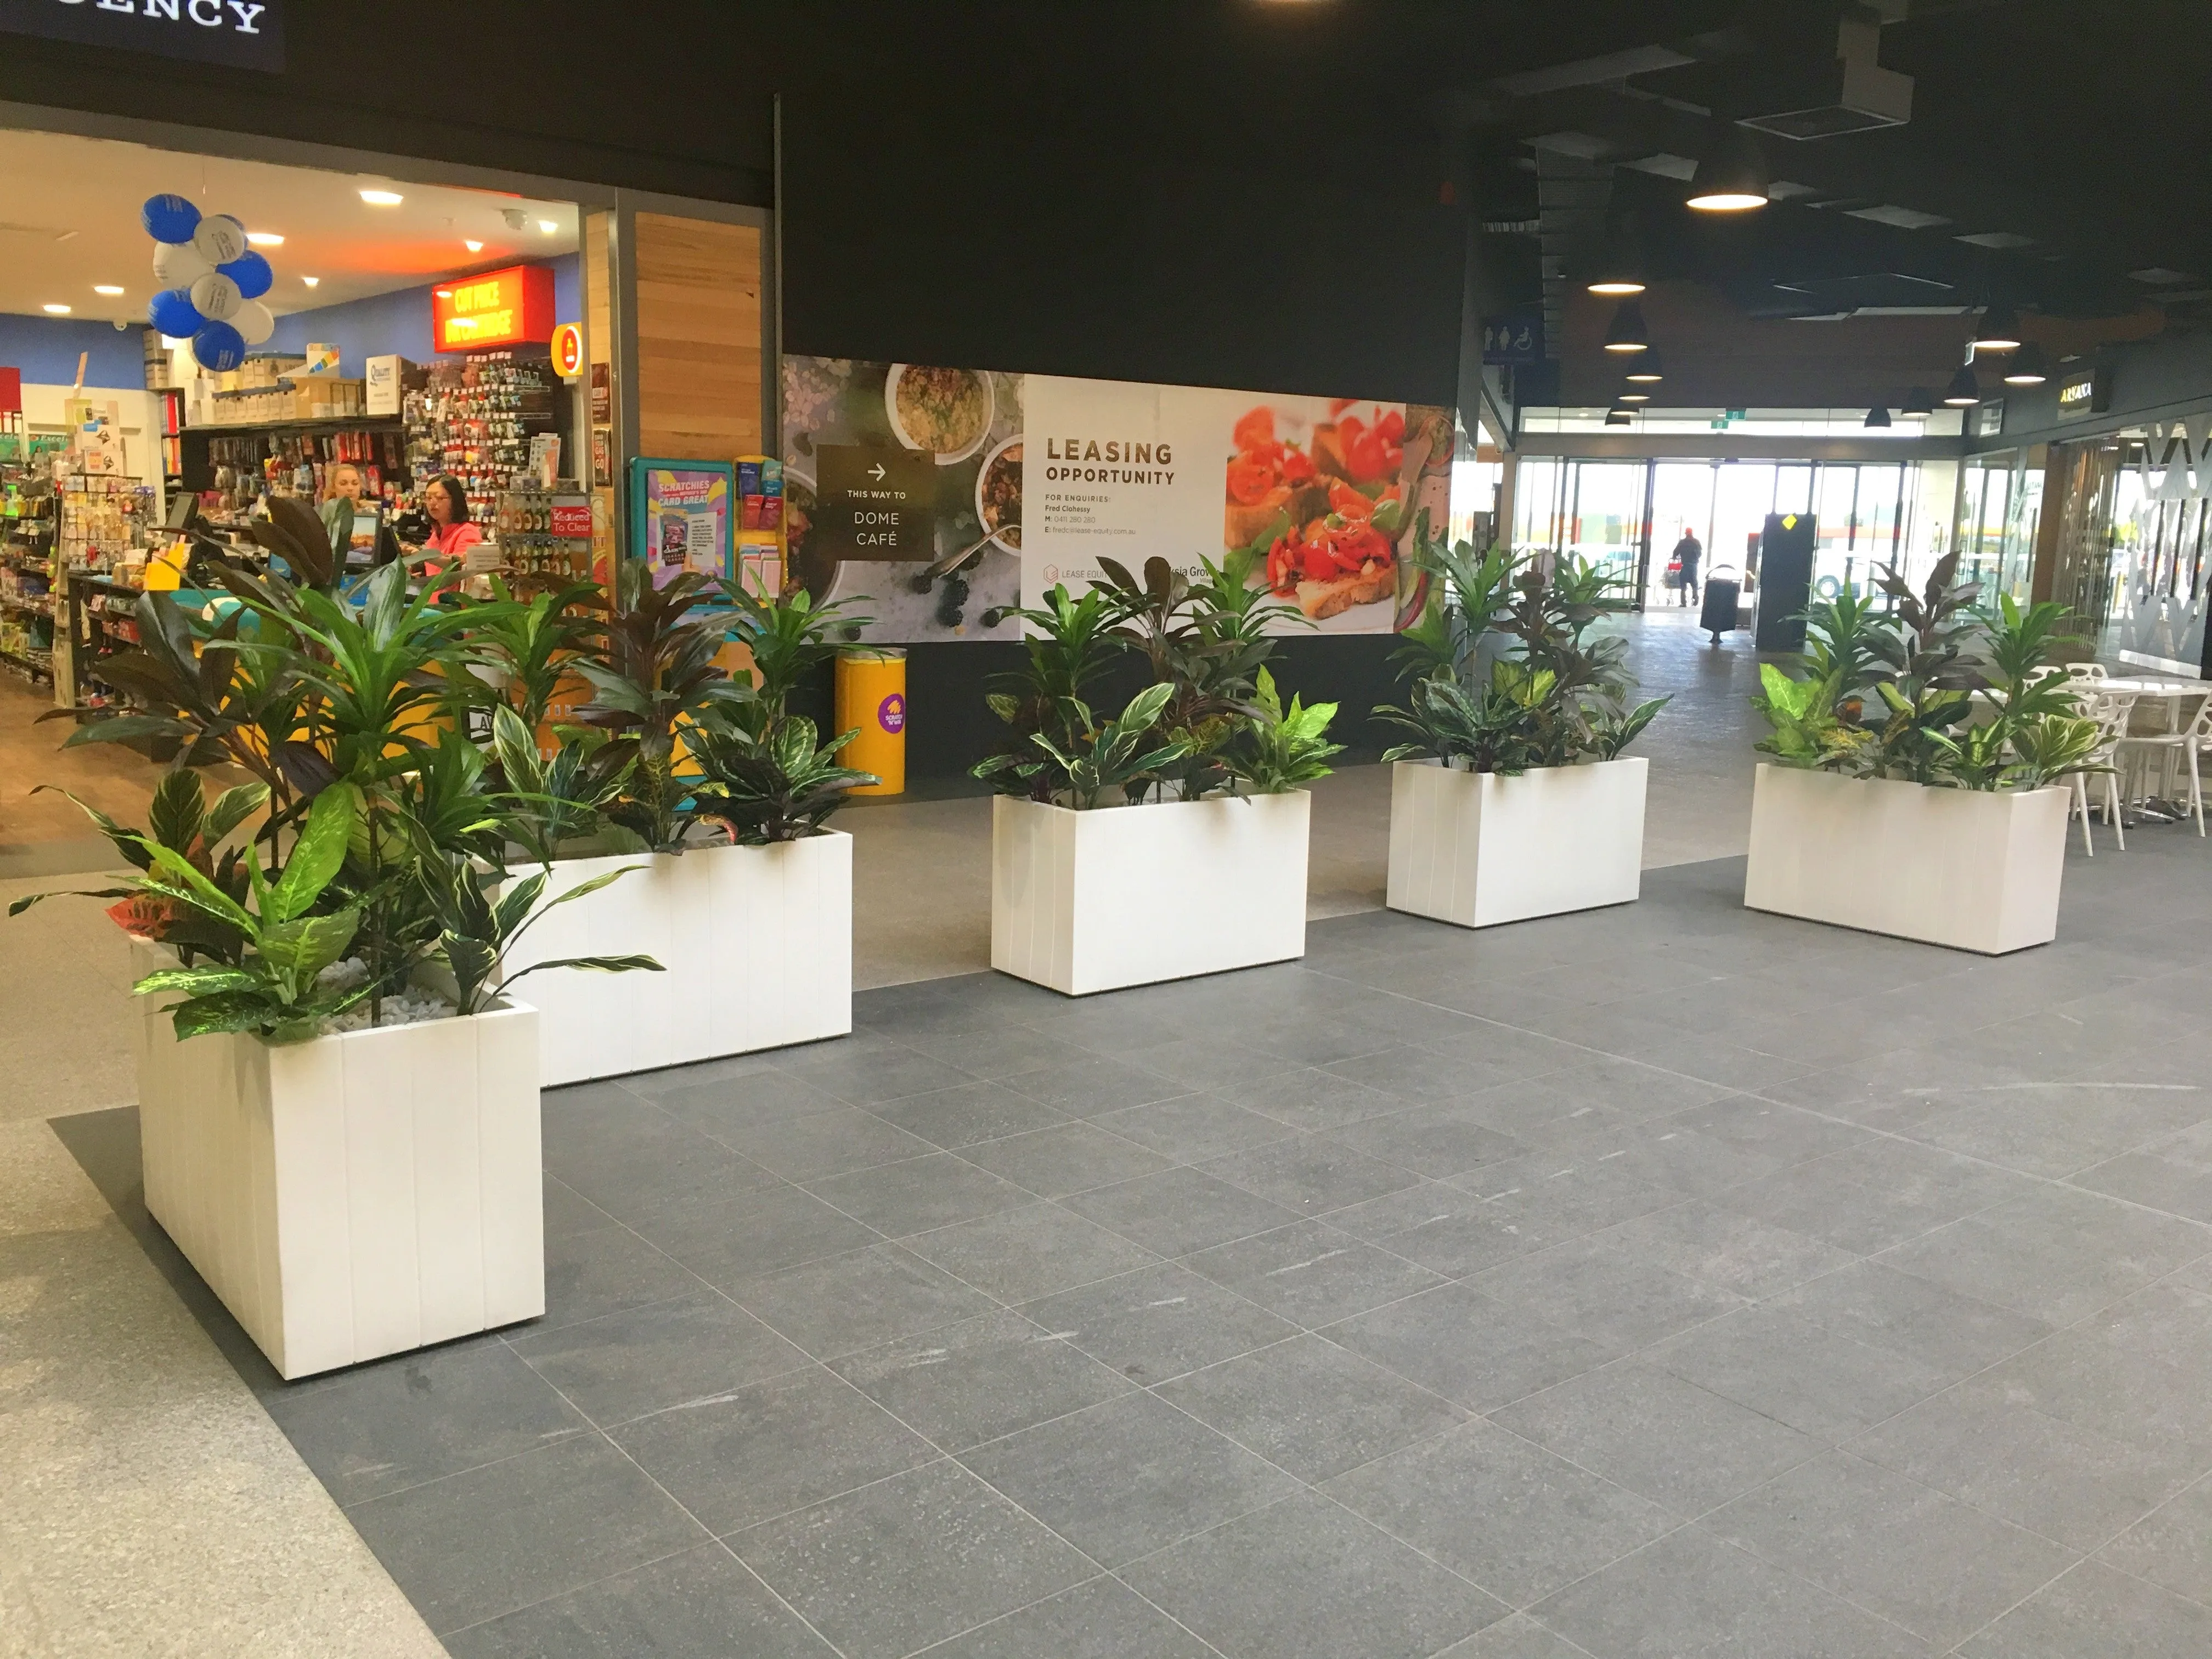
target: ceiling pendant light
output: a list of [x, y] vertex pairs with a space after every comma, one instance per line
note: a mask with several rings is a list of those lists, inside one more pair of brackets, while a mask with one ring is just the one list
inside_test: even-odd
[[1942, 401], [1948, 406], [1958, 408], [1970, 407], [1981, 402], [1981, 392], [1977, 376], [1971, 363], [1961, 365], [1950, 380]]
[[1604, 425], [1608, 428], [1624, 428], [1632, 425], [1632, 419], [1630, 411], [1625, 407], [1617, 405], [1610, 409], [1605, 418]]
[[1635, 358], [1632, 367], [1626, 371], [1625, 377], [1628, 381], [1644, 386], [1656, 385], [1664, 379], [1661, 355], [1655, 349], [1649, 349]]
[[1735, 213], [1764, 208], [1771, 199], [1771, 177], [1765, 155], [1754, 135], [1746, 129], [1731, 124], [1718, 137], [1696, 169], [1686, 203], [1692, 209], [1711, 213]]
[[1870, 429], [1890, 429], [1893, 424], [1889, 410], [1886, 404], [1876, 404], [1870, 410], [1864, 422], [1864, 428]]
[[1644, 262], [1638, 237], [1632, 220], [1622, 220], [1609, 227], [1605, 247], [1587, 285], [1589, 293], [1601, 297], [1626, 298], [1642, 295], [1647, 289]]
[[1650, 345], [1648, 331], [1638, 301], [1630, 298], [1620, 302], [1607, 329], [1603, 343], [1605, 351], [1620, 354], [1639, 354], [1648, 350]]
[[2046, 356], [2041, 347], [2031, 342], [2022, 346], [2003, 375], [2004, 381], [2008, 386], [2029, 386], [2044, 384], [2050, 377]]
[[1632, 385], [1625, 387], [1616, 397], [1616, 405], [1647, 403], [1651, 399], [1653, 394], [1644, 387]]
[[1985, 308], [1971, 343], [1978, 352], [2002, 353], [2017, 349], [2022, 343], [2018, 317], [2013, 307], [2007, 303], [1992, 302]]
[[1925, 388], [1915, 386], [1898, 410], [1900, 416], [1908, 418], [1925, 418], [1934, 412], [1934, 400], [1932, 394]]

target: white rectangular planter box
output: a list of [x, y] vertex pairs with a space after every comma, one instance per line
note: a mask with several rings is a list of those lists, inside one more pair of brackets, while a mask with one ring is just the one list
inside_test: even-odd
[[1401, 761], [1393, 769], [1388, 907], [1465, 927], [1478, 927], [1636, 901], [1639, 895], [1649, 761], [1640, 758], [1539, 769], [1512, 777], [1449, 769], [1435, 761]]
[[1070, 994], [1087, 994], [1297, 958], [1304, 955], [1310, 797], [1297, 793], [1079, 811], [1002, 797], [994, 799], [993, 824], [992, 962], [995, 969]]
[[[295, 1379], [542, 1316], [545, 1309], [537, 1012], [523, 1004], [504, 1004], [484, 1014], [271, 1046], [252, 1036], [210, 1035], [179, 1042], [164, 1008], [174, 997], [142, 997], [137, 1056], [144, 1186], [148, 1209], [284, 1378]], [[168, 953], [137, 947], [140, 974], [174, 964]]]
[[852, 1030], [852, 839], [837, 831], [765, 848], [713, 846], [677, 854], [566, 860], [551, 866], [546, 900], [617, 868], [641, 866], [601, 891], [551, 910], [526, 933], [505, 964], [510, 975], [539, 962], [586, 956], [651, 955], [666, 971], [614, 974], [549, 970], [525, 980], [517, 991], [539, 1009], [543, 1081], [548, 1087], [847, 1035]]
[[1749, 908], [1992, 955], [2049, 943], [2056, 935], [2070, 796], [2063, 787], [2024, 793], [1986, 793], [1849, 777], [1765, 763], [1757, 769], [1745, 903]]

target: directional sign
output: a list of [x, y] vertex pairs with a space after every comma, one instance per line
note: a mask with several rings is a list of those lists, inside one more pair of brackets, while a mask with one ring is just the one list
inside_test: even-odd
[[941, 476], [932, 455], [915, 451], [853, 446], [822, 445], [815, 452], [818, 470], [817, 514], [808, 537], [810, 556], [844, 561], [876, 562], [928, 561], [936, 556], [935, 520]]

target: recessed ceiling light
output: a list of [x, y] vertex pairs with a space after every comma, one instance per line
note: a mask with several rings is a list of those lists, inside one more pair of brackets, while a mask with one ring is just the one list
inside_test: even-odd
[[47, 303], [43, 306], [43, 310], [49, 314], [59, 316], [71, 314], [72, 307], [66, 304]]
[[538, 226], [542, 234], [550, 235], [557, 234], [561, 228], [557, 221], [550, 220], [538, 220]]
[[311, 289], [319, 285], [319, 277], [310, 276], [302, 277], [303, 283]]
[[112, 284], [96, 284], [93, 290], [95, 294], [106, 297], [119, 297], [127, 292], [124, 287]]
[[248, 243], [255, 246], [273, 247], [284, 246], [286, 239], [282, 234], [264, 232], [248, 232], [246, 238]]
[[479, 252], [483, 249], [484, 245], [481, 240], [470, 240], [464, 242], [465, 248], [471, 253]]
[[363, 189], [359, 191], [360, 198], [365, 204], [379, 206], [396, 206], [402, 204], [405, 198], [400, 193], [381, 189]]

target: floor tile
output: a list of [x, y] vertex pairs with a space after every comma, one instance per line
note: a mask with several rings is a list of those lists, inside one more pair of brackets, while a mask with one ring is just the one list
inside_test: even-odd
[[884, 1103], [870, 1109], [878, 1117], [939, 1147], [951, 1149], [1055, 1126], [1069, 1121], [1065, 1113], [994, 1083], [979, 1082]]
[[1095, 1571], [1079, 1554], [958, 1466], [949, 1462], [932, 1465], [738, 1535], [730, 1545], [744, 1560], [849, 1659], [896, 1659], [1087, 1578]]
[[1533, 1251], [1589, 1235], [1631, 1218], [1675, 1206], [1684, 1201], [1680, 1192], [1644, 1180], [1616, 1162], [1582, 1156], [1578, 1148], [1559, 1146], [1528, 1153], [1454, 1178], [1449, 1183], [1480, 1199], [1492, 1214]]
[[545, 1248], [546, 1315], [532, 1329], [550, 1329], [695, 1291], [700, 1288], [696, 1277], [625, 1226], [611, 1226], [548, 1240]]
[[1464, 1411], [1340, 1346], [1311, 1336], [1304, 1336], [1183, 1376], [1158, 1388], [1158, 1395], [1305, 1481], [1318, 1482], [1466, 1420]]
[[1148, 1393], [1139, 1391], [963, 1454], [963, 1463], [1101, 1565], [1115, 1567], [1289, 1495], [1299, 1487], [1292, 1478]]
[[1431, 1106], [1460, 1103], [1507, 1079], [1479, 1064], [1423, 1046], [1407, 1045], [1329, 1064], [1320, 1068], [1349, 1081], [1400, 1097], [1410, 1104]]
[[2199, 1460], [2212, 1468], [2212, 1296], [2169, 1281], [2136, 1295], [2005, 1361], [1986, 1378], [2038, 1410], [2160, 1453], [2185, 1466]]
[[1089, 1052], [1078, 1045], [1024, 1025], [997, 1021], [973, 1030], [906, 1034], [900, 1039], [918, 1052], [951, 1065], [975, 1078], [994, 1079], [1090, 1059]]
[[1035, 1194], [951, 1154], [939, 1153], [811, 1182], [805, 1190], [886, 1237], [896, 1238], [1025, 1206], [1034, 1201]]
[[602, 1426], [611, 1426], [663, 1408], [715, 1395], [809, 1365], [807, 1355], [750, 1315], [717, 1295], [700, 1293], [512, 1340], [514, 1350], [579, 1409]]
[[1438, 1655], [1436, 1659], [1591, 1659], [1586, 1651], [1543, 1626], [1526, 1613], [1515, 1613]]
[[1462, 1580], [1317, 1496], [1308, 1493], [1218, 1528], [1130, 1566], [1124, 1575], [1134, 1587], [1197, 1632], [1230, 1659], [1421, 1659], [1504, 1616], [1508, 1609]]
[[713, 1533], [726, 1534], [920, 1466], [938, 1455], [935, 1449], [845, 1382], [820, 1370], [811, 1369], [653, 1415], [612, 1431], [612, 1438]]
[[2049, 1186], [1884, 1254], [1881, 1261], [1962, 1292], [2056, 1325], [2069, 1324], [2142, 1288], [2166, 1273], [2212, 1251], [2212, 1227], [2142, 1210], [2094, 1194]]
[[1727, 1209], [1711, 1200], [1691, 1200], [1622, 1224], [1601, 1235], [1605, 1242], [1674, 1271], [1753, 1299], [1772, 1296], [1853, 1262], [1854, 1255], [1807, 1234]]
[[2051, 1334], [2051, 1324], [1968, 1296], [1888, 1265], [1887, 1257], [1851, 1265], [1771, 1299], [1772, 1307], [1796, 1312], [1841, 1334], [1914, 1358], [1951, 1375], [1964, 1376], [2020, 1352]]
[[1822, 1443], [1758, 1413], [1650, 1366], [1628, 1361], [1598, 1369], [1492, 1413], [1496, 1423], [1684, 1516], [1700, 1515], [1820, 1453]]
[[1937, 1395], [1846, 1444], [1849, 1452], [1948, 1494], [1986, 1513], [2080, 1550], [2093, 1551], [2146, 1516], [2186, 1486], [2197, 1472], [2176, 1467], [2168, 1457], [2043, 1413], [1987, 1383], [1970, 1382]]
[[550, 1094], [542, 1112], [545, 1162], [548, 1170], [593, 1204], [625, 1222], [654, 1208], [724, 1199], [773, 1184], [772, 1172], [642, 1099], [607, 1085], [594, 1085], [595, 1093], [557, 1102]]
[[1844, 1453], [1830, 1452], [1726, 1506], [1707, 1523], [1720, 1535], [1944, 1649], [1960, 1642], [2071, 1565], [2077, 1553], [1970, 1508], [1912, 1480]]
[[1115, 1371], [1016, 1313], [1000, 1312], [955, 1324], [920, 1337], [864, 1351], [834, 1363], [831, 1370], [910, 1428], [946, 1451], [957, 1451], [1070, 1413], [1126, 1392], [1134, 1386]]
[[340, 1504], [349, 1504], [532, 1450], [555, 1437], [581, 1432], [590, 1425], [555, 1389], [503, 1344], [496, 1340], [425, 1351], [374, 1364], [309, 1389], [288, 1390], [266, 1401], [270, 1414]]
[[1727, 1656], [1729, 1659], [1932, 1659], [1936, 1650], [1916, 1637], [1693, 1527], [1682, 1529], [1563, 1590], [1529, 1610], [1540, 1621], [1602, 1659], [1668, 1656]]
[[673, 1087], [653, 1097], [656, 1103], [678, 1121], [718, 1140], [744, 1127], [840, 1109], [848, 1104], [841, 1097], [793, 1074], [763, 1066], [728, 1078]]
[[799, 1060], [780, 1061], [781, 1067], [856, 1106], [865, 1107], [960, 1085], [970, 1081], [968, 1073], [898, 1043], [886, 1042], [863, 1046], [864, 1039], [854, 1038], [819, 1046], [824, 1052]]
[[637, 1225], [647, 1240], [714, 1286], [724, 1291], [743, 1279], [859, 1249], [880, 1242], [879, 1234], [797, 1187], [786, 1185], [717, 1203], [675, 1208], [642, 1218]]
[[1260, 1233], [1185, 1257], [1185, 1265], [1281, 1316], [1310, 1328], [1325, 1325], [1443, 1284], [1439, 1275], [1314, 1220]]
[[1374, 1116], [1406, 1110], [1408, 1102], [1314, 1066], [1261, 1078], [1233, 1079], [1215, 1085], [1210, 1092], [1231, 1103], [1261, 1112], [1297, 1129], [1312, 1131], [1338, 1128]]
[[1204, 1090], [1226, 1081], [1279, 1074], [1304, 1064], [1277, 1053], [1244, 1044], [1217, 1033], [1180, 1038], [1163, 1043], [1129, 1049], [1119, 1055], [1129, 1063], [1156, 1073], [1189, 1089]]
[[2203, 1223], [2212, 1223], [2212, 1139], [2201, 1134], [2154, 1145], [2141, 1152], [2127, 1154], [2076, 1173], [2070, 1183], [2166, 1213]]
[[620, 1574], [444, 1638], [453, 1659], [634, 1659], [648, 1654], [661, 1659], [712, 1659], [738, 1653], [749, 1659], [834, 1659], [834, 1651], [722, 1546], [711, 1543]]
[[629, 1074], [620, 1079], [622, 1085], [647, 1098], [662, 1102], [672, 1091], [765, 1073], [775, 1070], [775, 1050], [728, 1056], [696, 1063]]
[[1583, 1373], [1614, 1358], [1616, 1350], [1550, 1323], [1526, 1307], [1495, 1302], [1463, 1285], [1450, 1284], [1327, 1328], [1322, 1334], [1472, 1410], [1489, 1411]]
[[1020, 1073], [1000, 1079], [1006, 1087], [1071, 1115], [1085, 1117], [1171, 1098], [1194, 1091], [1188, 1086], [1142, 1068], [1099, 1055]]
[[1500, 1130], [1534, 1144], [1654, 1117], [1711, 1103], [1732, 1092], [1721, 1085], [1616, 1058], [1589, 1058], [1568, 1069], [1490, 1090], [1468, 1103], [1478, 1115]]
[[2030, 1178], [1940, 1150], [1893, 1139], [1881, 1139], [1773, 1173], [1714, 1195], [1715, 1203], [1817, 1238], [1854, 1255], [1868, 1255], [1905, 1242], [1965, 1216], [2034, 1191]]
[[2130, 1659], [2193, 1659], [2212, 1650], [2212, 1609], [2092, 1562], [2084, 1563], [2042, 1589], [1960, 1649], [1960, 1659], [2104, 1659], [2123, 1653]]
[[702, 1529], [625, 1455], [595, 1434], [580, 1437], [356, 1505], [348, 1516], [435, 1632], [447, 1632], [501, 1615], [706, 1541]]
[[1208, 1659], [1212, 1652], [1175, 1621], [1113, 1578], [1102, 1577], [998, 1620], [929, 1650], [928, 1659]]
[[738, 1127], [725, 1132], [726, 1144], [779, 1176], [793, 1182], [807, 1182], [933, 1153], [938, 1149], [930, 1143], [856, 1107]]
[[1669, 1530], [1679, 1521], [1658, 1505], [1487, 1422], [1478, 1420], [1330, 1480], [1325, 1492], [1515, 1607], [1525, 1606], [1597, 1570]]
[[1954, 1379], [1954, 1374], [1904, 1354], [1844, 1336], [1790, 1310], [1761, 1305], [1738, 1312], [1673, 1339], [1644, 1356], [1651, 1364], [1817, 1438], [1832, 1443], [1849, 1437], [1921, 1401]]
[[1090, 1121], [1103, 1129], [1177, 1162], [1190, 1162], [1229, 1152], [1291, 1139], [1295, 1132], [1279, 1121], [1209, 1094], [1192, 1094], [1164, 1102], [1094, 1115]]
[[1467, 1189], [1464, 1182], [1422, 1182], [1378, 1199], [1329, 1213], [1328, 1224], [1449, 1277], [1462, 1277], [1507, 1261], [1559, 1242], [1546, 1233], [1525, 1231], [1519, 1218], [1502, 1209], [1497, 1197]]
[[1085, 1121], [1071, 1121], [1064, 1125], [963, 1147], [957, 1155], [1046, 1198], [1057, 1198], [1153, 1173], [1169, 1168], [1173, 1161]]
[[1547, 1150], [1585, 1162], [1616, 1166], [1620, 1172], [1686, 1196], [1709, 1196], [1771, 1173], [1792, 1161], [1784, 1155], [1739, 1146], [1689, 1127], [1679, 1114], [1547, 1143]]
[[1493, 1299], [1527, 1305], [1547, 1319], [1600, 1343], [1625, 1350], [1656, 1341], [1745, 1305], [1733, 1292], [1690, 1279], [1604, 1242], [1583, 1238], [1475, 1275], [1472, 1286]]
[[1429, 1178], [1445, 1179], [1526, 1153], [1529, 1147], [1483, 1122], [1468, 1106], [1424, 1106], [1387, 1117], [1373, 1118], [1334, 1132], [1335, 1138], [1350, 1147]]
[[1024, 1302], [1127, 1273], [1157, 1261], [1153, 1254], [1056, 1204], [1032, 1203], [971, 1221], [915, 1235], [903, 1240], [903, 1247], [963, 1281], [1006, 1304]]
[[1200, 1166], [1207, 1173], [1304, 1214], [1322, 1214], [1415, 1185], [1420, 1178], [1397, 1166], [1367, 1156], [1326, 1135], [1309, 1134], [1209, 1159]]
[[1247, 1193], [1191, 1168], [1179, 1168], [1067, 1197], [1066, 1206], [1159, 1255], [1176, 1257], [1274, 1228], [1296, 1218], [1296, 1212]]
[[1917, 1124], [1911, 1133], [1917, 1139], [2035, 1176], [2058, 1179], [2154, 1141], [2203, 1118], [2206, 1105], [2197, 1094], [2078, 1085], [2056, 1085], [2015, 1089], [1999, 1088]]
[[1163, 1264], [1022, 1305], [1024, 1316], [1140, 1384], [1155, 1383], [1292, 1336], [1298, 1328], [1180, 1266]]
[[991, 1299], [906, 1251], [884, 1245], [737, 1282], [728, 1288], [733, 1299], [817, 1358], [825, 1359], [924, 1332], [990, 1310]]
[[2099, 1559], [2120, 1570], [2199, 1602], [2212, 1606], [2212, 1478], [2203, 1479], [2110, 1542], [2099, 1553]]
[[606, 1227], [615, 1220], [550, 1173], [544, 1177], [544, 1233], [548, 1240]]

